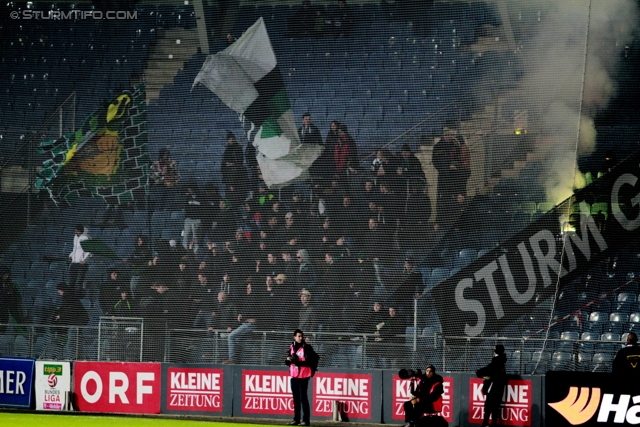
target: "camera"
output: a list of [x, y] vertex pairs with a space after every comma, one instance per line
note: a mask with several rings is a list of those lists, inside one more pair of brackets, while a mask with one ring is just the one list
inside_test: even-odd
[[285, 359], [285, 364], [288, 366], [292, 365], [297, 365], [299, 361], [299, 356], [298, 358], [297, 354], [292, 354]]
[[417, 378], [421, 376], [422, 376], [422, 371], [419, 369], [415, 370], [409, 369], [402, 369], [398, 372], [398, 376], [402, 379], [408, 379]]

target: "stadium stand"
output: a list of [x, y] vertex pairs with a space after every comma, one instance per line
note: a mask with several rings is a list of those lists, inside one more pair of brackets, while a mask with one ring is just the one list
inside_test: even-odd
[[[154, 161], [165, 147], [177, 164], [183, 184], [196, 182], [199, 192], [208, 196], [201, 212], [200, 253], [181, 247], [186, 214], [181, 185], [170, 189], [171, 198], [161, 206], [139, 202], [109, 210], [101, 203], [78, 201], [70, 207], [50, 206], [20, 238], [3, 252], [2, 264], [11, 267], [10, 280], [19, 290], [28, 332], [13, 324], [1, 330], [0, 354], [67, 359], [133, 360], [142, 353], [144, 359], [183, 362], [220, 362], [231, 359], [226, 319], [217, 318], [221, 290], [229, 297], [236, 317], [260, 300], [256, 332], [261, 351], [231, 362], [279, 364], [279, 349], [303, 316], [299, 302], [303, 289], [309, 291], [316, 317], [308, 334], [323, 355], [321, 366], [398, 368], [410, 353], [419, 361], [438, 361], [439, 369], [475, 370], [473, 354], [493, 346], [487, 336], [461, 343], [445, 339], [431, 300], [431, 289], [479, 260], [498, 244], [555, 208], [536, 181], [545, 168], [542, 160], [506, 152], [495, 164], [521, 162], [517, 176], [502, 176], [498, 165], [487, 174], [489, 192], [470, 197], [450, 229], [433, 232], [432, 219], [418, 243], [400, 238], [419, 228], [404, 217], [409, 185], [370, 175], [371, 156], [362, 161], [358, 174], [327, 183], [311, 181], [270, 193], [254, 176], [238, 190], [225, 186], [220, 171], [227, 133], [244, 135], [238, 116], [201, 85], [191, 88], [206, 56], [196, 52], [148, 104], [147, 119], [150, 158]], [[265, 21], [296, 119], [308, 111], [324, 135], [333, 119], [347, 125], [362, 158], [426, 119], [417, 131], [396, 141], [395, 152], [406, 142], [414, 153], [440, 136], [445, 124], [471, 119], [482, 99], [461, 101], [475, 85], [487, 85], [487, 76], [499, 74], [517, 79], [517, 53], [506, 51], [477, 55], [469, 48], [490, 29], [501, 25], [501, 17], [491, 3], [437, 2], [427, 24], [429, 34], [419, 34], [408, 21], [394, 19], [379, 3], [351, 4], [357, 22], [348, 37], [290, 38], [285, 25], [298, 6], [242, 3], [230, 33], [239, 36], [261, 16]], [[76, 122], [142, 75], [155, 44], [165, 31], [196, 26], [195, 11], [189, 6], [139, 4], [137, 21], [78, 21], [76, 26], [58, 20], [31, 26], [9, 21], [2, 24], [0, 165], [23, 144], [73, 91], [76, 95]], [[563, 288], [557, 300], [538, 301], [537, 309], [497, 334], [511, 352], [507, 366], [512, 373], [544, 373], [548, 368], [606, 372], [624, 333], [640, 327], [640, 303], [635, 276], [640, 260], [634, 241], [618, 257], [597, 263]], [[57, 289], [69, 276], [66, 257], [71, 254], [75, 223], [85, 224], [89, 234], [112, 250], [116, 256], [94, 256], [77, 299], [89, 318], [85, 324], [54, 325], [51, 319], [64, 302]], [[121, 317], [144, 318], [146, 336], [127, 336], [104, 316], [118, 304]], [[637, 149], [637, 126], [625, 126], [618, 157], [622, 159]], [[125, 276], [113, 300], [103, 295], [113, 291], [108, 274], [116, 266]], [[152, 255], [136, 260], [138, 235], [149, 235]], [[59, 123], [55, 121], [37, 136], [41, 141], [59, 136]], [[598, 128], [598, 139], [604, 140], [620, 133], [620, 126]], [[608, 204], [592, 200], [590, 214], [608, 216]], [[123, 311], [122, 293], [135, 294], [134, 307]], [[218, 37], [211, 45], [211, 54], [226, 48], [226, 41]], [[22, 152], [12, 163], [43, 162]], [[366, 181], [374, 182], [375, 195], [365, 195]], [[393, 188], [389, 194], [376, 191], [381, 183]], [[77, 8], [94, 8], [90, 3], [80, 2]], [[432, 184], [418, 181], [422, 192]], [[144, 352], [131, 351], [137, 344]]]

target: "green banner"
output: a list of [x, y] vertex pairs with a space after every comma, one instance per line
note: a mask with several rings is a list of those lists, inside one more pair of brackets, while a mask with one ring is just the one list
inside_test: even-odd
[[62, 365], [54, 364], [45, 364], [43, 367], [43, 374], [46, 375], [52, 375], [50, 374], [58, 375], [62, 375], [63, 373], [63, 369]]
[[38, 148], [38, 153], [47, 157], [36, 179], [36, 187], [46, 191], [55, 202], [72, 203], [79, 197], [100, 197], [110, 204], [123, 204], [145, 196], [148, 191], [149, 157], [147, 147], [146, 110], [146, 96], [144, 84], [134, 86], [133, 91], [124, 91], [89, 115], [79, 129], [58, 139], [43, 142]]

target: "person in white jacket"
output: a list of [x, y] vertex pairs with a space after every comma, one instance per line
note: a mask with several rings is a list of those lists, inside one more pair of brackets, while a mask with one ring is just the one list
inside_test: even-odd
[[69, 271], [69, 286], [73, 288], [78, 295], [83, 288], [83, 284], [88, 268], [88, 258], [91, 257], [91, 253], [84, 251], [80, 243], [89, 239], [88, 233], [82, 224], [75, 225], [74, 233], [75, 232], [73, 245], [73, 249], [69, 256], [71, 263]]

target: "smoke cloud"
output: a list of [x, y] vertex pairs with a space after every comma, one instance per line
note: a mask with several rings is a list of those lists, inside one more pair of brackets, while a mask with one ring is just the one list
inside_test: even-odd
[[528, 7], [539, 6], [541, 21], [534, 27], [536, 31], [534, 36], [522, 43], [521, 56], [523, 75], [514, 94], [522, 99], [529, 111], [530, 127], [541, 134], [553, 138], [553, 143], [537, 146], [538, 157], [544, 159], [545, 171], [540, 176], [548, 200], [557, 203], [569, 197], [573, 192], [575, 183], [580, 184], [584, 179], [576, 169], [577, 157], [593, 154], [596, 144], [596, 131], [593, 120], [596, 114], [604, 109], [616, 93], [616, 71], [625, 46], [629, 43], [638, 24], [638, 6], [634, 0], [564, 0], [552, 2], [539, 0], [535, 6], [528, 2]]

